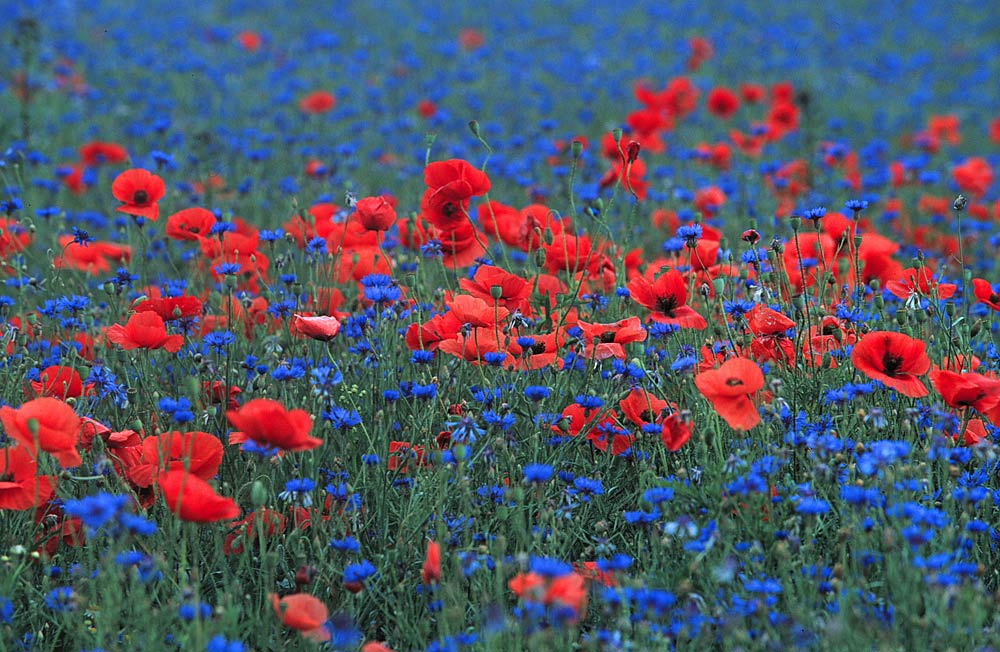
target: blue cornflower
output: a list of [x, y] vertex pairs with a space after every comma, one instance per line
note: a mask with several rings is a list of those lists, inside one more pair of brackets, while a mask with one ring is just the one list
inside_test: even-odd
[[803, 498], [798, 504], [795, 509], [797, 513], [809, 515], [816, 515], [826, 513], [830, 511], [830, 504], [823, 500], [816, 498]]
[[75, 593], [71, 587], [58, 587], [53, 589], [45, 596], [44, 601], [47, 607], [52, 610], [58, 612], [74, 611], [77, 606]]
[[533, 463], [525, 466], [523, 470], [525, 483], [541, 484], [547, 483], [552, 478], [554, 471], [552, 465], [537, 463]]
[[221, 263], [213, 268], [216, 273], [223, 276], [227, 275], [234, 276], [240, 273], [240, 265], [236, 263]]
[[358, 553], [360, 552], [360, 544], [354, 537], [346, 537], [343, 539], [334, 539], [330, 541], [330, 547], [341, 552]]
[[537, 557], [533, 556], [530, 560], [529, 565], [531, 571], [541, 576], [553, 578], [560, 577], [570, 574], [573, 570], [572, 565], [564, 561], [553, 558], [545, 557]]
[[82, 246], [85, 247], [90, 243], [96, 241], [87, 231], [74, 226], [72, 228], [73, 242]]
[[364, 559], [357, 563], [348, 565], [344, 570], [343, 580], [345, 584], [356, 583], [362, 583], [368, 578], [376, 573], [376, 569], [370, 561]]
[[76, 500], [66, 501], [63, 506], [63, 510], [67, 514], [81, 519], [82, 523], [91, 531], [96, 532], [117, 518], [118, 514], [123, 510], [128, 500], [128, 496], [111, 494], [103, 492]]
[[845, 202], [845, 208], [855, 213], [855, 214], [860, 212], [867, 208], [868, 204], [867, 200], [856, 199], [852, 199]]
[[236, 639], [228, 641], [222, 634], [217, 634], [210, 639], [206, 645], [205, 652], [245, 652], [246, 649], [242, 642]]
[[399, 286], [390, 276], [383, 274], [369, 274], [361, 279], [361, 283], [365, 299], [377, 303], [382, 303], [386, 304], [394, 302], [400, 299], [402, 295]]
[[210, 618], [213, 610], [211, 605], [204, 603], [183, 603], [178, 610], [178, 616], [187, 623], [197, 619], [205, 620]]
[[362, 423], [362, 418], [356, 410], [343, 408], [336, 406], [332, 406], [330, 410], [326, 410], [322, 411], [321, 416], [324, 420], [329, 421], [334, 428], [346, 430]]

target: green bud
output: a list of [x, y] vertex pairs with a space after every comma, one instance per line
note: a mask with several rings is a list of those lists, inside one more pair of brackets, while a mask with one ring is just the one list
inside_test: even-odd
[[908, 320], [908, 315], [906, 311], [900, 310], [895, 313], [895, 321], [900, 325], [905, 325]]
[[503, 295], [503, 290], [502, 286], [498, 285], [490, 285], [490, 296], [497, 302]]
[[725, 279], [722, 277], [717, 277], [712, 280], [712, 286], [714, 294], [721, 297], [725, 289]]
[[546, 253], [544, 249], [538, 249], [535, 253], [535, 260], [536, 266], [540, 268], [545, 267], [546, 259]]
[[481, 138], [480, 126], [477, 120], [471, 120], [468, 124], [469, 128], [473, 135], [477, 138]]
[[253, 482], [251, 489], [251, 501], [255, 508], [261, 508], [268, 502], [269, 494], [263, 482], [257, 480]]
[[583, 143], [578, 140], [573, 140], [571, 144], [571, 154], [574, 159], [578, 159], [582, 155], [583, 147]]
[[798, 232], [800, 228], [801, 224], [801, 218], [798, 216], [792, 216], [789, 220], [790, 225], [793, 231], [794, 232]]

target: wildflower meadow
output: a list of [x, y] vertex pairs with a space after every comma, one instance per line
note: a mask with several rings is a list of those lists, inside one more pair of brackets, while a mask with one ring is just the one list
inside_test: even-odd
[[173, 0], [0, 2], [0, 575], [0, 652], [503, 651], [995, 650], [1000, 643], [1000, 180], [1000, 16], [985, 3], [830, 3], [493, 1], [272, 3]]

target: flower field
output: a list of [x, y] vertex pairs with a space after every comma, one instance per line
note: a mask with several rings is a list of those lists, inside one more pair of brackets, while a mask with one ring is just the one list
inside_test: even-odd
[[994, 650], [1000, 637], [1000, 125], [1000, 19], [974, 3], [755, 7], [736, 2], [536, 3], [331, 3], [323, 8], [230, 2], [75, 3], [6, 3], [0, 98], [0, 651], [372, 651]]

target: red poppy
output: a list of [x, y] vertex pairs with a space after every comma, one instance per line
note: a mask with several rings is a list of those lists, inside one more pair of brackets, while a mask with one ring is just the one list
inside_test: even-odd
[[740, 95], [744, 101], [751, 104], [755, 104], [760, 102], [764, 99], [766, 92], [763, 86], [756, 84], [741, 84], [739, 88]]
[[124, 147], [115, 143], [108, 142], [92, 141], [80, 147], [79, 152], [81, 163], [87, 167], [96, 167], [100, 165], [108, 163], [112, 164], [125, 162], [129, 158], [128, 153]]
[[623, 344], [645, 341], [647, 333], [638, 317], [631, 317], [612, 323], [592, 323], [581, 321], [577, 324], [583, 332], [584, 355], [589, 358], [604, 359], [611, 357], [625, 359]]
[[703, 329], [707, 327], [706, 319], [687, 305], [687, 284], [681, 273], [674, 268], [663, 273], [652, 283], [639, 275], [627, 284], [630, 295], [636, 302], [652, 311], [650, 317], [655, 321], [674, 325], [683, 328]]
[[307, 95], [301, 99], [298, 106], [301, 112], [308, 114], [318, 114], [328, 112], [334, 108], [336, 104], [336, 99], [330, 92], [322, 90], [317, 90]]
[[231, 410], [226, 413], [229, 423], [238, 430], [230, 436], [230, 443], [241, 443], [248, 439], [265, 446], [275, 447], [287, 451], [301, 451], [315, 448], [323, 444], [323, 440], [309, 436], [312, 425], [312, 419], [308, 412], [298, 409], [289, 411], [279, 402], [269, 399], [253, 399], [237, 410]]
[[218, 495], [209, 483], [197, 476], [181, 468], [163, 473], [158, 479], [157, 483], [164, 496], [167, 507], [181, 520], [198, 523], [207, 523], [232, 520], [239, 516], [240, 508], [232, 499]]
[[81, 465], [81, 459], [76, 447], [79, 440], [81, 421], [70, 406], [58, 399], [50, 397], [41, 397], [24, 403], [17, 409], [7, 406], [0, 407], [0, 419], [8, 437], [21, 443], [32, 455], [36, 455], [36, 441], [38, 448], [51, 454], [65, 469]]
[[722, 418], [732, 427], [739, 430], [749, 430], [759, 423], [761, 417], [749, 396], [762, 388], [764, 384], [764, 376], [757, 364], [745, 358], [731, 358], [716, 369], [700, 372], [695, 378], [695, 385]]
[[952, 175], [953, 179], [960, 189], [976, 198], [983, 196], [992, 184], [993, 180], [993, 170], [987, 161], [980, 157], [972, 157], [952, 169]]
[[406, 346], [411, 350], [421, 350], [434, 351], [438, 349], [442, 342], [456, 338], [462, 324], [454, 314], [450, 312], [436, 315], [421, 324], [413, 323], [408, 326], [405, 335]]
[[54, 491], [55, 478], [51, 476], [37, 476], [37, 463], [23, 446], [0, 448], [0, 510], [23, 510], [42, 505], [50, 499]]
[[362, 645], [360, 652], [395, 652], [390, 648], [383, 644], [385, 643], [374, 641], [370, 641]]
[[371, 231], [385, 231], [391, 228], [396, 220], [396, 213], [392, 204], [383, 196], [366, 197], [357, 201], [355, 207], [355, 215], [365, 229]]
[[641, 388], [633, 388], [625, 399], [619, 400], [619, 405], [625, 417], [634, 424], [639, 427], [652, 423], [659, 422], [663, 413], [670, 406], [667, 402], [653, 395]]
[[290, 325], [291, 333], [321, 341], [331, 341], [339, 332], [341, 327], [341, 323], [336, 317], [330, 316], [308, 316], [296, 313], [294, 313]]
[[689, 441], [691, 434], [691, 430], [689, 422], [682, 418], [681, 415], [675, 412], [664, 419], [662, 424], [660, 437], [662, 443], [667, 450], [671, 452], [675, 452], [680, 449], [683, 445]]
[[422, 568], [422, 582], [426, 585], [439, 583], [441, 579], [441, 556], [439, 543], [429, 539], [427, 543], [425, 558]]
[[867, 334], [855, 345], [851, 355], [851, 359], [856, 369], [870, 378], [881, 381], [887, 386], [908, 397], [915, 398], [926, 396], [929, 392], [917, 377], [927, 373], [930, 366], [930, 361], [925, 351], [926, 347], [925, 343], [901, 333], [886, 331], [874, 331]]
[[255, 52], [260, 49], [262, 43], [262, 39], [260, 35], [253, 31], [246, 30], [241, 32], [237, 35], [237, 39], [241, 47], [248, 52]]
[[133, 305], [133, 310], [137, 313], [152, 312], [156, 314], [165, 322], [182, 319], [188, 319], [201, 316], [203, 309], [202, 301], [195, 297], [182, 295], [177, 297], [162, 297], [148, 298]]
[[167, 335], [164, 320], [155, 312], [135, 312], [125, 325], [115, 324], [109, 327], [106, 332], [106, 340], [118, 344], [125, 350], [142, 349], [152, 350], [161, 348], [175, 354], [183, 345], [184, 339], [182, 335]]
[[722, 87], [716, 87], [711, 90], [707, 97], [707, 109], [713, 114], [723, 119], [728, 119], [738, 111], [739, 107], [739, 97], [729, 89]]
[[474, 327], [466, 334], [459, 334], [453, 339], [442, 341], [437, 348], [443, 352], [457, 357], [475, 365], [490, 365], [484, 356], [491, 353], [502, 353], [504, 357], [499, 362], [499, 366], [510, 369], [514, 364], [514, 360], [506, 343], [499, 337], [503, 335], [499, 329], [493, 326], [487, 327]]
[[976, 278], [972, 280], [974, 295], [978, 301], [995, 311], [1000, 311], [1000, 296], [989, 282], [983, 279]]
[[579, 618], [585, 608], [587, 596], [584, 577], [578, 573], [574, 572], [551, 579], [541, 601], [547, 605], [555, 604], [570, 609], [573, 614], [572, 620]]
[[470, 198], [488, 193], [491, 185], [487, 175], [464, 160], [458, 159], [429, 163], [424, 170], [424, 180], [427, 187], [421, 202], [421, 211], [425, 220], [444, 231], [450, 231], [467, 220], [468, 204]]
[[795, 322], [786, 316], [762, 304], [755, 304], [746, 317], [748, 327], [755, 337], [751, 342], [751, 351], [757, 360], [763, 362], [770, 361], [783, 362], [789, 364], [794, 363], [795, 357], [794, 342], [785, 334], [791, 329], [795, 328]]
[[128, 246], [102, 242], [92, 242], [85, 245], [75, 241], [73, 236], [66, 234], [58, 238], [61, 255], [56, 257], [52, 263], [56, 269], [67, 268], [85, 271], [92, 275], [98, 275], [112, 271], [112, 264], [117, 265], [130, 260], [131, 250]]
[[86, 389], [83, 384], [80, 374], [72, 368], [63, 366], [50, 366], [40, 372], [38, 381], [31, 381], [31, 388], [37, 396], [52, 396], [62, 399], [71, 397], [78, 398], [85, 394]]
[[477, 297], [466, 295], [457, 295], [447, 302], [448, 307], [462, 325], [469, 324], [474, 327], [487, 327], [491, 328], [502, 323], [507, 317], [509, 312], [506, 308], [494, 303], [493, 299], [485, 300]]
[[128, 470], [129, 479], [139, 487], [147, 487], [153, 484], [158, 473], [187, 469], [189, 473], [204, 480], [209, 480], [215, 476], [223, 456], [223, 445], [215, 435], [199, 431], [185, 432], [173, 431], [154, 437], [148, 437], [142, 441], [140, 460]]
[[951, 297], [957, 288], [954, 284], [940, 283], [933, 279], [931, 270], [927, 267], [922, 267], [918, 270], [914, 268], [905, 268], [900, 279], [888, 281], [885, 286], [891, 293], [901, 299], [910, 301], [923, 296], [931, 297], [935, 295], [935, 290], [938, 299], [946, 299]]
[[997, 406], [1000, 401], [1000, 380], [973, 373], [959, 373], [943, 369], [930, 371], [929, 377], [934, 388], [942, 397], [948, 406], [957, 409], [971, 407], [982, 413], [986, 413]]
[[212, 228], [217, 221], [214, 214], [206, 209], [198, 207], [193, 207], [182, 210], [171, 215], [167, 219], [165, 229], [165, 235], [175, 240], [198, 241], [200, 237], [208, 236]]
[[976, 446], [989, 439], [988, 435], [986, 432], [985, 425], [981, 419], [970, 419], [962, 436], [962, 442], [967, 446]]
[[[528, 301], [532, 292], [531, 283], [525, 279], [500, 268], [490, 265], [480, 265], [472, 279], [464, 278], [459, 280], [460, 288], [470, 294], [491, 304], [495, 301], [501, 306], [511, 310], [520, 310], [524, 314], [530, 314], [530, 306]], [[494, 293], [500, 294], [495, 298]]]
[[[261, 532], [266, 539], [285, 531], [287, 520], [285, 516], [275, 510], [261, 507], [258, 511], [251, 512], [241, 519], [232, 523], [230, 531], [226, 536], [223, 543], [224, 554], [242, 554], [247, 543], [256, 543], [258, 539], [257, 532]], [[256, 524], [259, 520], [261, 525], [259, 531]]]
[[689, 39], [690, 54], [687, 63], [688, 70], [695, 71], [706, 61], [712, 57], [714, 52], [714, 48], [708, 40], [700, 36], [694, 36]]
[[330, 640], [331, 636], [330, 632], [324, 625], [328, 618], [328, 609], [319, 599], [307, 594], [297, 593], [280, 597], [275, 594], [270, 594], [269, 598], [276, 615], [284, 626], [297, 630], [305, 637], [320, 642]]
[[116, 210], [132, 215], [139, 216], [155, 221], [158, 217], [159, 211], [157, 202], [164, 196], [165, 188], [163, 180], [158, 176], [144, 169], [136, 168], [121, 172], [112, 183], [112, 195], [124, 204]]
[[403, 441], [391, 441], [388, 448], [387, 469], [394, 472], [405, 473], [409, 472], [409, 461], [413, 461], [418, 467], [423, 467], [429, 465], [425, 460], [425, 450], [422, 446], [416, 445]]

